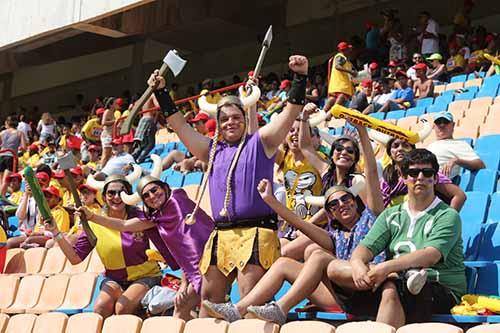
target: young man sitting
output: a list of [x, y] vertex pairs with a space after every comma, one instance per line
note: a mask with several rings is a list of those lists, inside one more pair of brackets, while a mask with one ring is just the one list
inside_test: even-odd
[[[435, 196], [434, 189], [439, 168], [436, 157], [426, 149], [414, 149], [405, 159], [402, 166], [402, 173], [408, 188], [408, 202], [386, 209], [379, 217], [369, 232], [354, 251], [350, 260], [352, 268], [352, 279], [357, 288], [366, 291], [354, 293], [344, 305], [344, 309], [359, 311], [365, 315], [376, 314], [377, 321], [387, 323], [397, 328], [408, 322], [421, 321], [429, 321], [433, 313], [448, 313], [451, 308], [459, 302], [461, 297], [466, 291], [466, 283], [462, 241], [461, 236], [461, 221], [458, 213]], [[388, 260], [374, 266], [368, 265], [380, 251], [385, 251]], [[393, 278], [394, 273], [399, 274], [399, 278]]]

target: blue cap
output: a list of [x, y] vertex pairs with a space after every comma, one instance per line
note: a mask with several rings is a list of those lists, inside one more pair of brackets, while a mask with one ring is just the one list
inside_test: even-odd
[[445, 119], [451, 122], [454, 122], [454, 119], [453, 114], [447, 111], [443, 111], [436, 114], [433, 119], [434, 119], [434, 122], [439, 119]]

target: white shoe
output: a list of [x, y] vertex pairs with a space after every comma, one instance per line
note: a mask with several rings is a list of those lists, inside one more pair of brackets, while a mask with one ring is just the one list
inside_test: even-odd
[[408, 271], [406, 275], [407, 279], [407, 287], [410, 293], [414, 295], [418, 295], [421, 291], [427, 281], [427, 271], [424, 269], [422, 269], [418, 271], [416, 270], [412, 270]]

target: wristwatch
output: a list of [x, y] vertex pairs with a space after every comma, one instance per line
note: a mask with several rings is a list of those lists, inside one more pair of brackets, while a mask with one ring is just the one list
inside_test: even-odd
[[57, 241], [61, 240], [61, 238], [62, 240], [64, 236], [62, 232], [58, 232], [55, 236], [54, 234], [54, 239]]

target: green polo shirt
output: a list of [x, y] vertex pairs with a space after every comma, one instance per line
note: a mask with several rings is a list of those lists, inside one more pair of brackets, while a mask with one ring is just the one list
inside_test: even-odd
[[427, 269], [429, 280], [438, 282], [450, 289], [458, 300], [466, 291], [466, 284], [465, 271], [461, 233], [461, 220], [459, 214], [453, 209], [436, 197], [427, 209], [413, 216], [409, 210], [407, 202], [387, 209], [379, 216], [369, 232], [360, 243], [369, 249], [372, 253], [377, 254], [385, 250], [388, 260], [428, 247], [433, 247], [441, 252], [442, 258], [438, 263]]

